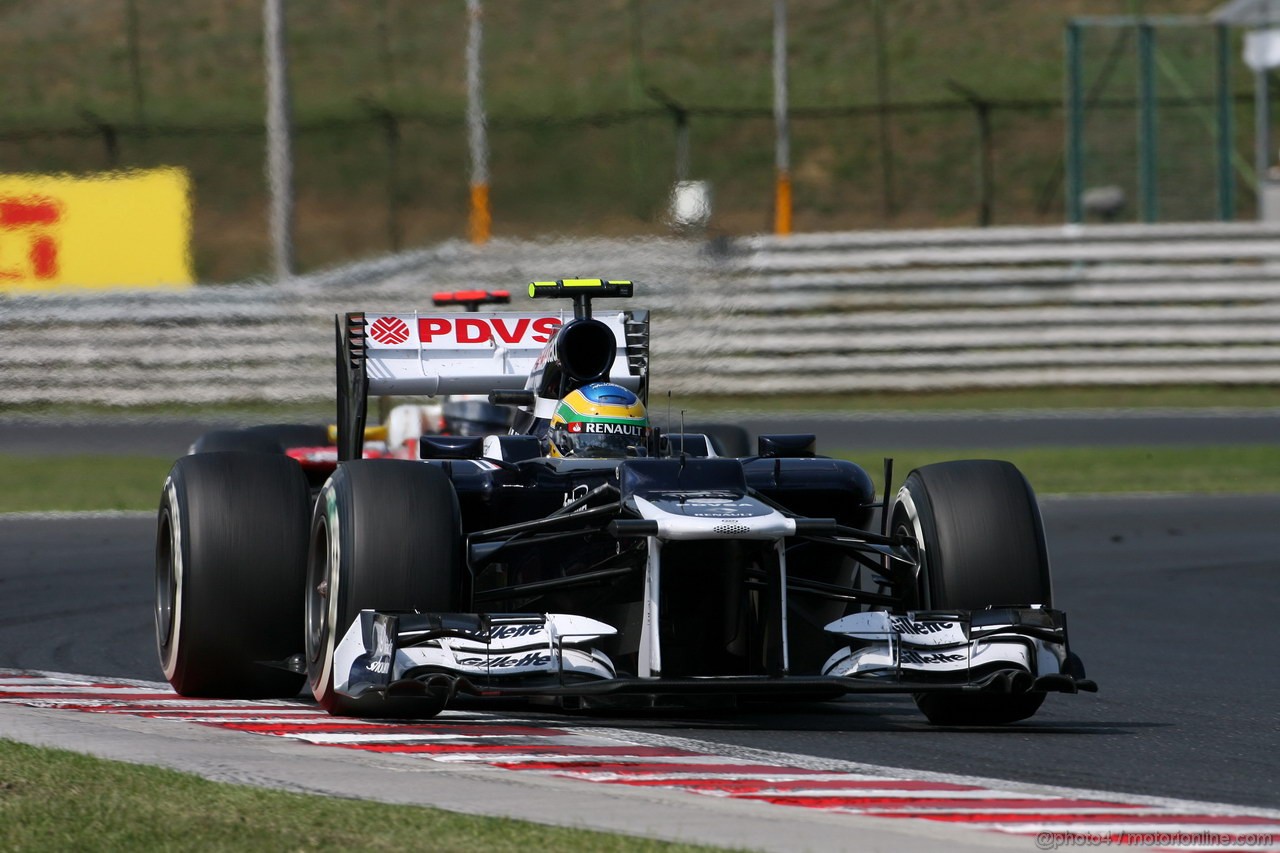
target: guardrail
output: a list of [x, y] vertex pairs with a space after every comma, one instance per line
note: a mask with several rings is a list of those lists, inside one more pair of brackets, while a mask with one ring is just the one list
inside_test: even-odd
[[743, 313], [727, 319], [724, 331], [758, 341], [751, 347], [718, 354], [706, 367], [730, 377], [743, 392], [1195, 383], [1273, 384], [1280, 379], [1280, 229], [1252, 224], [970, 229], [949, 231], [799, 235], [794, 239], [759, 237], [743, 240], [730, 264], [743, 294]]
[[332, 315], [340, 311], [427, 308], [434, 290], [504, 286], [517, 295], [527, 280], [578, 275], [628, 276], [645, 284], [636, 304], [653, 309], [653, 388], [683, 393], [730, 394], [1075, 385], [1141, 385], [1183, 383], [1280, 384], [1280, 229], [1252, 224], [1044, 227], [812, 234], [705, 242], [688, 240], [495, 241], [480, 249], [459, 242], [350, 265], [278, 284], [207, 285], [188, 291], [18, 296], [0, 301], [4, 362], [0, 370], [0, 405], [87, 402], [121, 405], [269, 400], [322, 401], [332, 396]]

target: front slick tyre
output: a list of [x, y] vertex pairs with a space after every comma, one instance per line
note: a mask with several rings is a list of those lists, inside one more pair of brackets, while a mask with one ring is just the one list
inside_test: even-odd
[[361, 610], [440, 612], [464, 611], [464, 569], [459, 505], [452, 482], [442, 469], [429, 464], [397, 460], [356, 460], [342, 463], [325, 484], [313, 512], [306, 584], [306, 650], [309, 682], [316, 701], [333, 714], [371, 716], [429, 716], [441, 710], [448, 696], [427, 696], [387, 701], [376, 695], [356, 700], [335, 691], [335, 650]]
[[254, 453], [218, 452], [195, 454], [178, 459], [166, 480], [159, 509], [156, 546], [155, 613], [157, 647], [165, 677], [177, 692], [185, 696], [236, 698], [289, 697], [297, 694], [304, 681], [301, 675], [277, 666], [300, 650], [301, 601], [306, 555], [309, 489], [299, 466], [291, 458]]
[[[1050, 570], [1042, 521], [1034, 494], [1023, 475], [1008, 461], [966, 460], [925, 466], [910, 473], [898, 494], [892, 515], [894, 531], [909, 535], [918, 543], [921, 562], [916, 607], [929, 610], [977, 610], [994, 605], [1052, 605]], [[1003, 725], [1033, 716], [1044, 701], [1044, 692], [1015, 693], [922, 693], [915, 696], [918, 707], [934, 725]]]

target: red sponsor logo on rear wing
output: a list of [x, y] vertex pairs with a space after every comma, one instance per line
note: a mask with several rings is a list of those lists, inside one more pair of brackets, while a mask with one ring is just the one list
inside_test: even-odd
[[[365, 312], [366, 364], [370, 395], [486, 394], [496, 390], [524, 388], [530, 373], [537, 369], [540, 356], [561, 325], [572, 318], [571, 310], [539, 313], [481, 312], [443, 314], [410, 312]], [[595, 318], [613, 330], [617, 347], [612, 373], [612, 380], [635, 390], [640, 380], [631, 373], [625, 350], [627, 312], [598, 313]]]
[[474, 314], [422, 315], [398, 314], [368, 315], [366, 322], [370, 346], [374, 348], [416, 348], [438, 350], [451, 350], [480, 347], [540, 348], [548, 342], [562, 321], [560, 316], [506, 313]]

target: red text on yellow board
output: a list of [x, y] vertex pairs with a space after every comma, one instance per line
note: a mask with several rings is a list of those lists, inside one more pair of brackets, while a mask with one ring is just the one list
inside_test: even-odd
[[152, 170], [104, 173], [87, 176], [0, 175], [0, 291], [16, 292], [55, 289], [190, 285], [192, 279], [190, 252], [191, 215], [189, 178], [183, 169], [164, 168]]

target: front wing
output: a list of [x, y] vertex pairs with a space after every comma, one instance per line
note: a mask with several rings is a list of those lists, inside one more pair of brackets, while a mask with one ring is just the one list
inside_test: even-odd
[[979, 611], [889, 613], [876, 611], [853, 614], [828, 625], [825, 629], [848, 643], [817, 672], [762, 676], [636, 677], [621, 674], [594, 642], [617, 631], [603, 622], [569, 614], [433, 614], [362, 611], [335, 649], [334, 692], [362, 702], [393, 697], [431, 696], [435, 711], [457, 693], [482, 696], [604, 697], [614, 695], [678, 696], [700, 695], [771, 696], [859, 693], [992, 692], [996, 693], [1097, 691], [1096, 683], [1086, 678], [1079, 658], [1069, 651], [1064, 613], [1038, 607], [994, 607]]

